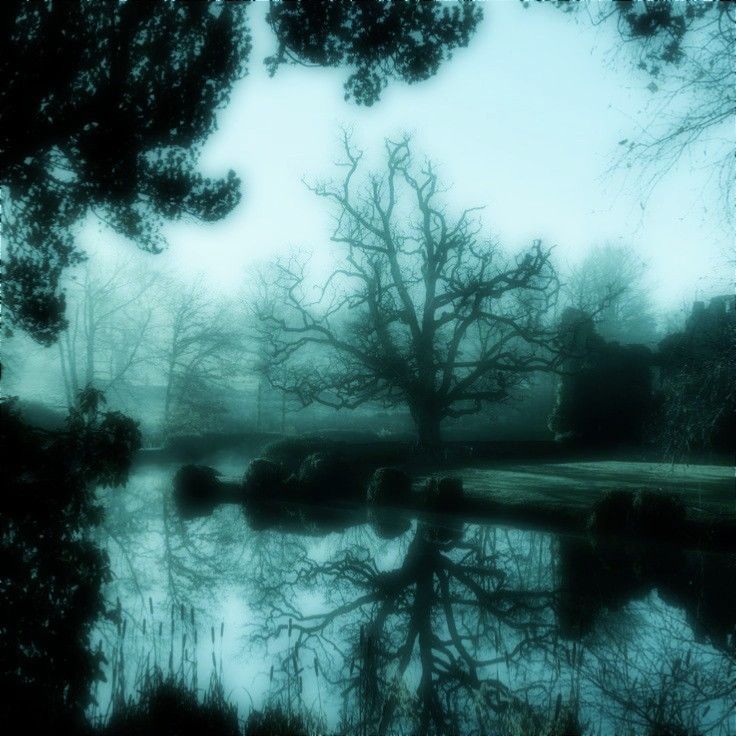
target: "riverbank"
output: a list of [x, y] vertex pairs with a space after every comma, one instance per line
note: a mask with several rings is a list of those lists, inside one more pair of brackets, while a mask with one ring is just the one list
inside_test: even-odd
[[[472, 445], [451, 442], [440, 457], [418, 453], [409, 443], [382, 441], [339, 441], [321, 436], [278, 439], [264, 435], [238, 439], [236, 446], [204, 456], [195, 442], [179, 445], [178, 451], [142, 452], [138, 462], [205, 463], [225, 472], [216, 503], [239, 503], [242, 499], [239, 459], [242, 455], [242, 472], [252, 458], [263, 456], [285, 468], [287, 474], [297, 474], [304, 459], [317, 452], [342, 460], [328, 479], [335, 492], [320, 493], [319, 503], [308, 495], [300, 500], [306, 507], [296, 515], [301, 518], [319, 516], [321, 504], [344, 509], [340, 514], [349, 523], [362, 523], [366, 512], [348, 501], [342, 486], [365, 486], [376, 467], [399, 467], [411, 477], [414, 494], [397, 512], [414, 516], [426, 513], [422, 491], [429, 476], [451, 476], [461, 479], [465, 497], [446, 511], [451, 515], [526, 528], [567, 533], [584, 533], [597, 502], [614, 490], [671, 498], [684, 509], [685, 526], [673, 530], [669, 542], [704, 549], [736, 550], [736, 489], [733, 465], [710, 463], [673, 464], [654, 461], [652, 454], [638, 448], [615, 452], [589, 451], [585, 454], [552, 442], [476, 443]], [[184, 450], [195, 448], [195, 456]]]

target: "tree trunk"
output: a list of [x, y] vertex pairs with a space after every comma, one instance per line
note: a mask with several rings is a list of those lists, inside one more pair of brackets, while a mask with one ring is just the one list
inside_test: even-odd
[[67, 400], [67, 408], [72, 408], [75, 403], [75, 399], [70, 376], [67, 370], [66, 359], [63, 348], [61, 335], [57, 340], [57, 345], [59, 353], [62, 376]]
[[441, 430], [441, 416], [439, 412], [431, 407], [423, 406], [412, 410], [411, 412], [416, 428], [419, 446], [424, 450], [431, 452], [438, 452], [442, 445]]
[[262, 428], [262, 380], [259, 379], [257, 389], [257, 431], [261, 432]]

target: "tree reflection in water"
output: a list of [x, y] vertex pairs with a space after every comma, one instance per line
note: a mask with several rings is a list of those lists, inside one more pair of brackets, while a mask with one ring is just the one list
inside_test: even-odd
[[[314, 674], [342, 699], [346, 731], [353, 733], [476, 734], [528, 734], [627, 733], [666, 736], [733, 733], [735, 678], [733, 628], [736, 612], [728, 586], [736, 581], [732, 557], [647, 551], [647, 566], [638, 550], [584, 539], [560, 540], [548, 535], [475, 526], [439, 526], [426, 520], [416, 523], [410, 535], [389, 544], [379, 543], [367, 529], [353, 529], [323, 546], [337, 545], [333, 552], [315, 553], [315, 547], [290, 547], [288, 560], [271, 558], [252, 583], [258, 615], [254, 638], [276, 652], [271, 678], [278, 681], [273, 693], [290, 703], [300, 700]], [[712, 583], [721, 576], [720, 595]]]
[[587, 697], [598, 720], [608, 720], [617, 732], [664, 736], [695, 736], [709, 733], [736, 734], [736, 555], [707, 553], [629, 539], [560, 539], [557, 568], [559, 596], [557, 608], [560, 630], [566, 637], [583, 640], [586, 657], [580, 664], [580, 678], [587, 686]]
[[[284, 575], [261, 585], [265, 621], [255, 637], [270, 641], [287, 639], [280, 665], [293, 678], [307, 661], [351, 700], [358, 727], [371, 733], [385, 734], [400, 724], [412, 726], [417, 734], [467, 732], [468, 728], [483, 732], [512, 708], [524, 708], [540, 684], [529, 683], [513, 689], [508, 684], [509, 672], [534, 653], [552, 645], [555, 634], [554, 620], [550, 614], [553, 595], [548, 586], [521, 585], [519, 561], [509, 548], [503, 551], [492, 531], [476, 527], [463, 531], [419, 522], [398, 566], [382, 568], [369, 548], [359, 544], [344, 547], [327, 561], [317, 561], [304, 554]], [[329, 605], [320, 612], [304, 612], [294, 602], [302, 593], [324, 592]]]

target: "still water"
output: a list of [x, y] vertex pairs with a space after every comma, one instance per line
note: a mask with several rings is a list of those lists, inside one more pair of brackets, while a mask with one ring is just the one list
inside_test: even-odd
[[[629, 542], [563, 536], [444, 518], [392, 518], [394, 537], [372, 524], [340, 524], [334, 510], [291, 510], [284, 522], [260, 529], [238, 505], [223, 505], [205, 519], [181, 520], [169, 496], [176, 464], [137, 467], [124, 491], [104, 492], [108, 515], [100, 540], [109, 551], [114, 576], [108, 587], [109, 620], [101, 621], [94, 638], [107, 657], [106, 682], [98, 685], [95, 716], [105, 716], [116, 698], [131, 696], [153, 666], [175, 673], [200, 692], [217, 683], [243, 714], [270, 704], [303, 714], [325, 731], [351, 733], [542, 734], [551, 722], [568, 724], [564, 733], [623, 734], [736, 734], [736, 562], [733, 555], [696, 553]], [[248, 460], [241, 456], [209, 459], [226, 477], [239, 478]]]

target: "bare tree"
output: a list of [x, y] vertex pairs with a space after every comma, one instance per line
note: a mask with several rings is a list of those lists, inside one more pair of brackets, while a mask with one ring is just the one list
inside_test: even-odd
[[[646, 0], [640, 2], [584, 3], [557, 2], [567, 12], [585, 12], [594, 26], [614, 21], [624, 51], [629, 53], [636, 66], [649, 77], [647, 88], [652, 94], [649, 118], [635, 131], [619, 141], [623, 154], [621, 161], [628, 167], [641, 166], [648, 175], [645, 184], [651, 189], [684, 155], [700, 146], [708, 146], [710, 163], [718, 168], [727, 198], [733, 193], [734, 143], [730, 128], [736, 109], [736, 88], [733, 83], [733, 49], [736, 42], [736, 10], [730, 2], [669, 2], [665, 0]], [[733, 207], [727, 206], [729, 216]]]
[[210, 295], [203, 281], [199, 281], [188, 287], [172, 281], [164, 291], [161, 306], [161, 340], [154, 357], [156, 364], [163, 374], [164, 395], [161, 420], [163, 431], [168, 432], [175, 428], [198, 429], [212, 421], [212, 417], [223, 410], [216, 395], [238, 374], [242, 352], [242, 333], [230, 304], [226, 300]]
[[421, 445], [434, 448], [441, 442], [440, 426], [443, 419], [478, 412], [484, 403], [503, 401], [533, 371], [550, 368], [555, 359], [548, 350], [553, 337], [544, 320], [557, 295], [558, 285], [549, 250], [538, 240], [525, 252], [508, 259], [493, 240], [480, 238], [481, 227], [471, 207], [453, 219], [439, 200], [442, 190], [432, 163], [414, 166], [408, 139], [385, 142], [386, 163], [383, 175], [371, 174], [360, 188], [354, 184], [363, 156], [344, 135], [343, 179], [337, 183], [319, 183], [309, 188], [336, 208], [332, 240], [344, 248], [344, 259], [312, 297], [308, 285], [306, 262], [294, 258], [277, 264], [263, 278], [261, 299], [257, 300], [256, 311], [267, 347], [270, 383], [297, 396], [304, 405], [315, 402], [336, 408], [355, 408], [367, 402], [409, 406]]
[[618, 733], [673, 734], [726, 734], [730, 732], [736, 706], [732, 695], [736, 684], [734, 680], [733, 653], [722, 651], [695, 637], [678, 612], [654, 598], [650, 604], [653, 608], [651, 615], [656, 625], [643, 626], [632, 634], [631, 629], [622, 626], [616, 617], [604, 617], [598, 621], [598, 640], [586, 649], [586, 656], [581, 668], [581, 676], [590, 688], [588, 698], [600, 716], [610, 720]]
[[88, 385], [98, 388], [106, 393], [117, 388], [130, 372], [145, 360], [144, 346], [153, 311], [147, 297], [157, 280], [156, 274], [138, 269], [129, 261], [118, 261], [108, 268], [95, 268], [88, 261], [72, 283], [67, 326], [57, 343], [68, 406], [74, 405], [81, 389]]
[[593, 317], [597, 330], [604, 339], [626, 343], [637, 342], [647, 344], [655, 342], [657, 337], [656, 321], [651, 301], [648, 296], [644, 283], [646, 264], [631, 247], [607, 243], [593, 248], [577, 266], [571, 269], [563, 289], [566, 302], [571, 306]]

